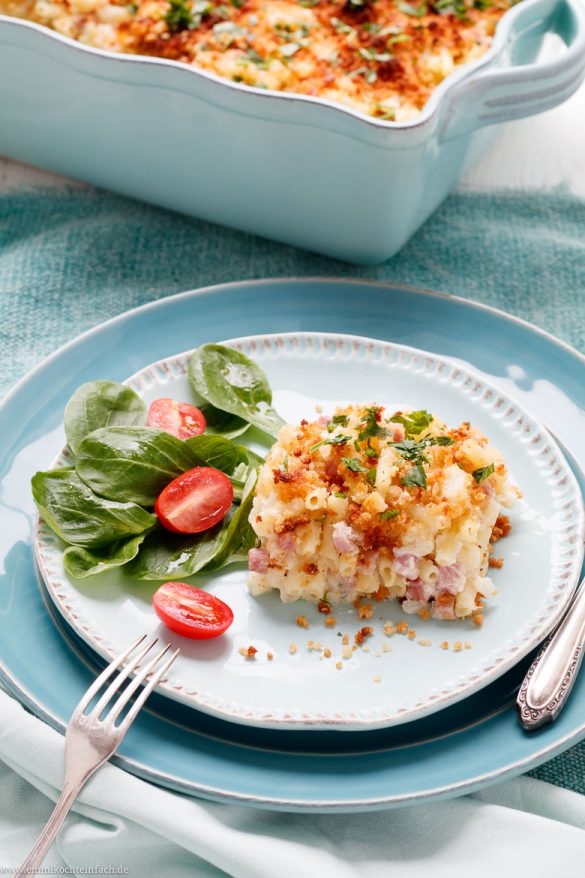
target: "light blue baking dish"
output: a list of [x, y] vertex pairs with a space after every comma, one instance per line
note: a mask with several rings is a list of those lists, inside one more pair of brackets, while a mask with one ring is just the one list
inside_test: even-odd
[[[568, 98], [585, 77], [585, 7], [580, 0], [524, 0], [501, 18], [491, 50], [474, 64], [451, 75], [437, 88], [419, 118], [409, 123], [383, 122], [321, 99], [246, 87], [173, 61], [115, 54], [91, 49], [36, 24], [0, 15], [0, 154], [14, 158], [188, 214], [357, 263], [376, 264], [390, 257], [403, 245], [455, 185], [465, 169], [489, 144], [490, 126], [548, 110]], [[567, 48], [552, 61], [534, 62], [546, 33], [558, 33]]]

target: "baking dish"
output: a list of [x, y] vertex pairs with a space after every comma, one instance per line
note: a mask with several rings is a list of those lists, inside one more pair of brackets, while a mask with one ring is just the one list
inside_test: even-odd
[[[502, 16], [491, 48], [479, 61], [450, 75], [436, 90], [418, 118], [406, 124], [381, 121], [317, 98], [245, 87], [177, 62], [94, 50], [36, 24], [0, 15], [0, 153], [20, 160], [188, 214], [357, 263], [376, 264], [394, 255], [446, 196], [468, 166], [488, 146], [492, 126], [547, 110], [569, 98], [585, 76], [585, 9], [579, 0], [525, 0]], [[546, 33], [559, 35], [567, 48], [553, 60], [534, 62]]]

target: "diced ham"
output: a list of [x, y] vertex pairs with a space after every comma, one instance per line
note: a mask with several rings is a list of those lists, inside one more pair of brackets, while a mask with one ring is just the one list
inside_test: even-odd
[[379, 553], [377, 550], [370, 550], [362, 557], [361, 562], [361, 569], [365, 574], [369, 575], [373, 573], [376, 567], [377, 561], [378, 561]]
[[393, 431], [393, 442], [400, 442], [404, 441], [405, 437], [405, 428], [402, 424], [398, 423], [390, 422], [388, 425], [388, 429]]
[[465, 583], [465, 575], [460, 564], [456, 563], [451, 565], [439, 567], [439, 573], [437, 581], [437, 587], [439, 591], [445, 591], [452, 594], [456, 594], [461, 591]]
[[263, 573], [267, 572], [270, 556], [266, 549], [258, 548], [249, 549], [248, 556], [248, 564], [250, 572]]
[[342, 521], [334, 524], [332, 530], [334, 547], [342, 554], [356, 551], [357, 535], [352, 527]]
[[454, 607], [455, 603], [455, 597], [447, 592], [443, 592], [434, 600], [432, 614], [436, 618], [447, 620], [451, 620], [455, 619], [455, 611]]
[[290, 552], [294, 550], [295, 546], [295, 537], [293, 533], [287, 532], [288, 533], [279, 534], [277, 539], [278, 543], [279, 549], [284, 552]]
[[393, 552], [394, 558], [392, 566], [394, 571], [408, 580], [414, 580], [418, 578], [420, 563], [420, 559], [406, 548], [394, 548]]
[[416, 579], [408, 583], [406, 591], [406, 600], [426, 603], [429, 598], [430, 588], [420, 579]]
[[484, 492], [488, 497], [492, 497], [495, 493], [494, 487], [489, 479], [485, 479], [481, 484], [481, 486]]

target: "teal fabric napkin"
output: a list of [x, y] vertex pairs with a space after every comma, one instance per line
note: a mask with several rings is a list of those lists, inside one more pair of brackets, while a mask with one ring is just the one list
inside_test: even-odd
[[[269, 276], [312, 275], [351, 276], [394, 281], [461, 295], [505, 310], [533, 322], [585, 351], [585, 203], [569, 195], [463, 194], [452, 196], [397, 256], [379, 268], [359, 268], [181, 216], [105, 193], [73, 187], [9, 192], [0, 196], [0, 337], [2, 356], [0, 394], [51, 351], [86, 329], [125, 310], [180, 291], [216, 283]], [[95, 778], [47, 864], [87, 864], [88, 851], [104, 850], [103, 863], [132, 862], [141, 878], [164, 874], [263, 876], [307, 874], [417, 876], [442, 863], [440, 875], [492, 876], [497, 865], [479, 840], [493, 837], [506, 846], [511, 875], [528, 864], [517, 839], [529, 844], [534, 863], [556, 864], [558, 876], [573, 874], [571, 867], [585, 851], [585, 800], [566, 791], [585, 794], [585, 742], [531, 773], [567, 790], [554, 790], [526, 777], [463, 800], [358, 819], [341, 817], [301, 818], [191, 802], [147, 786], [110, 765]], [[16, 703], [0, 692], [0, 748], [5, 764], [0, 766], [0, 865], [16, 864], [31, 842], [50, 806], [34, 789], [53, 798], [62, 774], [60, 736], [27, 715]], [[475, 856], [475, 867], [467, 872], [470, 855]]]
[[340, 275], [383, 279], [454, 293], [504, 309], [532, 321], [585, 351], [585, 202], [567, 195], [459, 195], [451, 197], [396, 257], [378, 268], [359, 268], [101, 192], [69, 188], [31, 192], [13, 191], [0, 197], [0, 290], [2, 362], [0, 394], [47, 353], [82, 331], [129, 308], [169, 294], [214, 283], [267, 276]]

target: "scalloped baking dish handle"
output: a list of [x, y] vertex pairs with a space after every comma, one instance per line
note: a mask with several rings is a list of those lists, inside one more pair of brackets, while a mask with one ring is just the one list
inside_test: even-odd
[[[471, 74], [450, 91], [443, 129], [439, 138], [445, 142], [487, 125], [498, 124], [540, 113], [559, 105], [573, 94], [585, 77], [585, 5], [579, 0], [564, 0], [559, 4], [554, 0], [542, 0], [541, 4], [519, 5], [513, 12], [515, 18], [506, 39], [507, 51], [503, 54], [513, 64], [499, 69], [488, 68]], [[558, 35], [567, 46], [560, 56], [552, 60], [531, 62], [544, 36], [549, 33]]]

